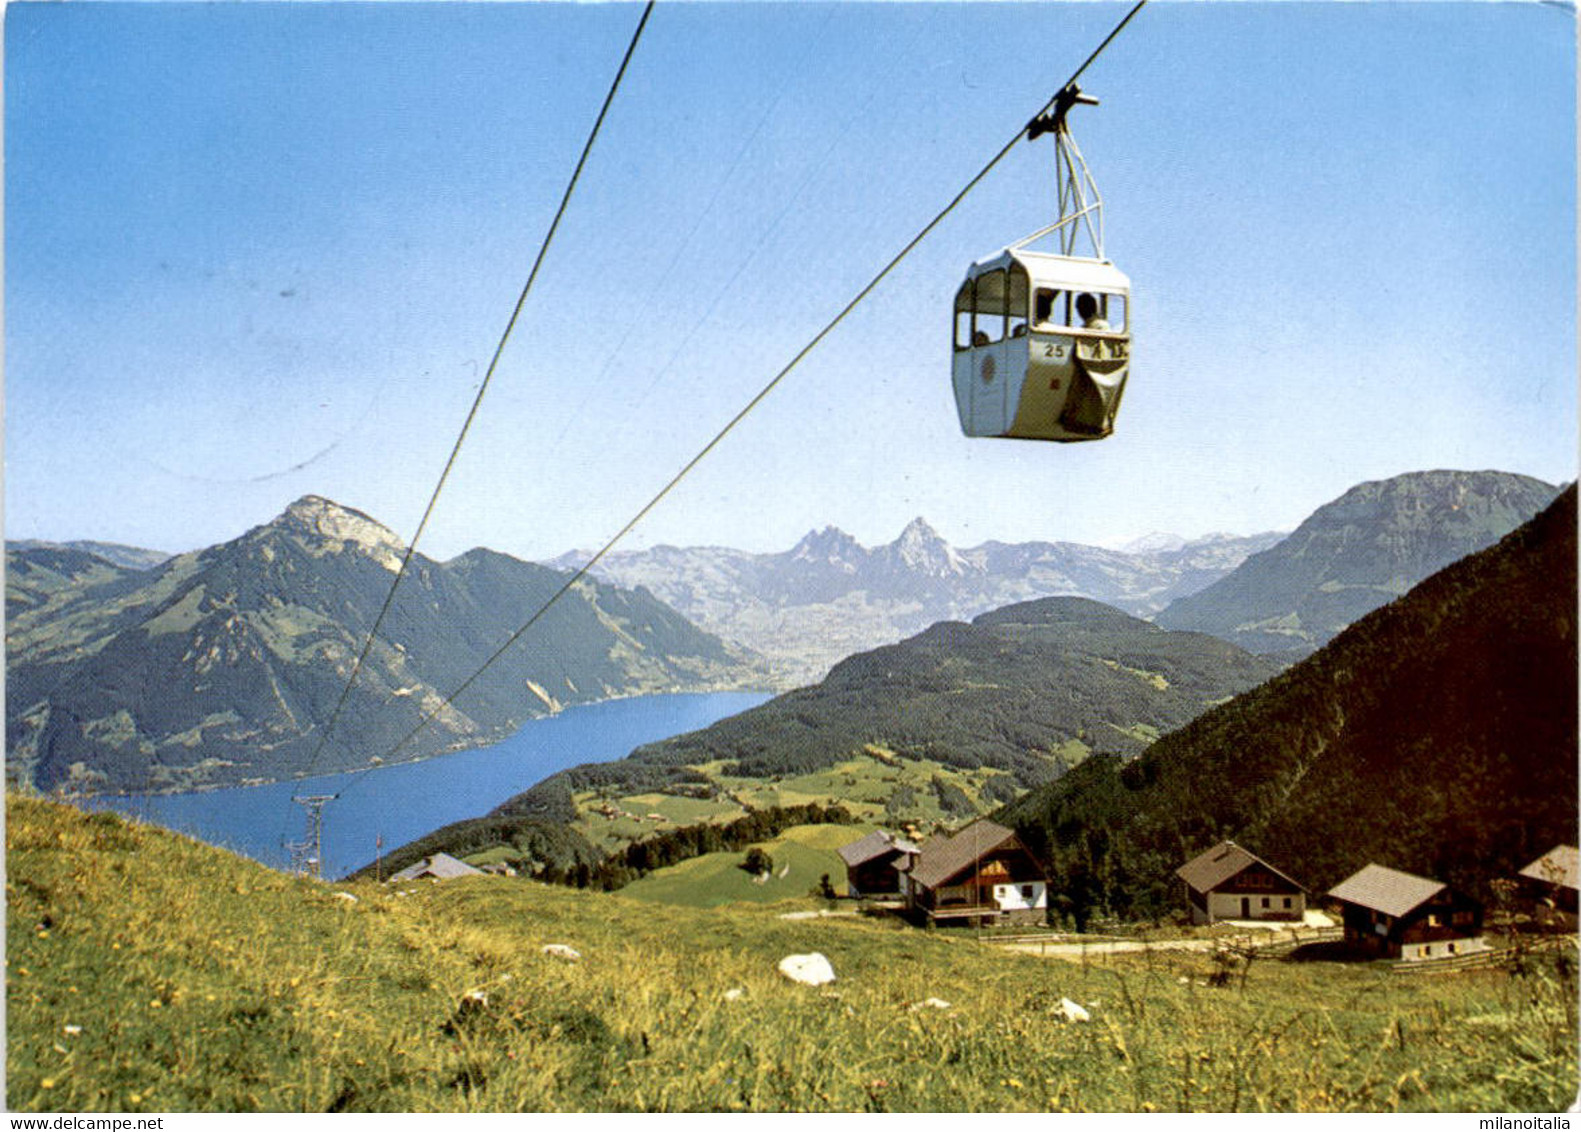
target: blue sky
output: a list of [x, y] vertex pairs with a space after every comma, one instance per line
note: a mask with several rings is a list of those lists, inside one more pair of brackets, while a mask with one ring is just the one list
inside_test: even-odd
[[[949, 302], [966, 265], [1053, 219], [1051, 143], [1023, 145], [635, 533], [631, 542], [781, 548], [826, 523], [878, 544], [920, 513], [956, 544], [1045, 538], [1113, 544], [1148, 532], [1286, 529], [1357, 482], [1425, 468], [1497, 468], [1559, 481], [1576, 476], [1574, 11], [1538, 3], [1185, 3], [1154, 0], [1083, 78], [1102, 105], [1073, 119], [1107, 205], [1108, 251], [1134, 283], [1134, 368], [1114, 437], [1082, 446], [964, 439], [949, 395]], [[178, 551], [232, 538], [310, 492], [359, 508], [411, 536], [638, 18], [638, 4], [22, 4], [7, 7], [5, 37], [6, 536], [94, 538]], [[536, 558], [607, 539], [1017, 131], [1126, 11], [1126, 5], [659, 3], [424, 543], [439, 558], [478, 544]]]

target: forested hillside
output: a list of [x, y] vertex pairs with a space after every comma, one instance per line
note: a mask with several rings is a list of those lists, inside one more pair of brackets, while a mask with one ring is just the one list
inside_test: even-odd
[[1159, 741], [1138, 759], [1096, 758], [1007, 807], [1001, 816], [1053, 862], [1055, 886], [1076, 906], [1128, 914], [1169, 906], [1174, 868], [1222, 837], [1234, 837], [1318, 894], [1368, 861], [1435, 877], [1486, 894], [1489, 879], [1507, 875], [1557, 842], [1577, 841], [1576, 491], [1573, 485], [1548, 509], [1491, 548], [1443, 569], [1396, 602], [1365, 617], [1312, 657]]
[[500, 810], [562, 816], [571, 792], [588, 787], [650, 789], [685, 781], [706, 784], [709, 777], [689, 768], [712, 765], [724, 776], [762, 778], [802, 774], [831, 766], [875, 746], [888, 758], [935, 761], [948, 767], [1000, 771], [1002, 798], [1061, 774], [1093, 752], [1137, 753], [1157, 736], [1186, 722], [1210, 706], [1271, 676], [1277, 666], [1205, 634], [1171, 633], [1085, 598], [1048, 598], [982, 614], [971, 623], [943, 622], [906, 641], [847, 658], [818, 685], [802, 688], [699, 731], [640, 748], [624, 761], [561, 772]]

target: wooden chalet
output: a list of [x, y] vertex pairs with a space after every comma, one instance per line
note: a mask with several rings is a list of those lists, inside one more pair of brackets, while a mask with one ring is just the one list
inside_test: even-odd
[[1254, 921], [1303, 921], [1307, 894], [1302, 886], [1267, 862], [1229, 839], [1196, 857], [1175, 871], [1184, 884], [1193, 924], [1208, 924], [1229, 920]]
[[1577, 924], [1578, 869], [1578, 847], [1569, 845], [1558, 845], [1520, 870], [1518, 874], [1522, 901], [1537, 919], [1573, 929]]
[[856, 898], [873, 897], [898, 897], [901, 892], [901, 869], [909, 868], [911, 861], [921, 852], [917, 845], [889, 831], [877, 830], [839, 849], [839, 854], [846, 866], [848, 895]]
[[931, 922], [957, 921], [982, 925], [1003, 922], [1042, 922], [1046, 915], [1048, 888], [1045, 870], [1012, 830], [982, 818], [950, 837], [928, 840], [901, 877], [906, 906], [913, 915]]
[[1412, 960], [1432, 959], [1487, 950], [1481, 935], [1483, 909], [1480, 903], [1442, 883], [1370, 863], [1327, 893], [1342, 904], [1345, 942], [1353, 948], [1378, 957]]
[[447, 854], [438, 853], [394, 874], [388, 879], [387, 883], [402, 882], [425, 878], [441, 880], [470, 875], [483, 875], [480, 870]]

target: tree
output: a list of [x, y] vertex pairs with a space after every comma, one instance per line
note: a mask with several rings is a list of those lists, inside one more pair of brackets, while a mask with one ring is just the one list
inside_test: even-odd
[[745, 859], [741, 867], [746, 871], [754, 875], [763, 875], [772, 872], [774, 863], [771, 855], [761, 848], [754, 846], [747, 851]]

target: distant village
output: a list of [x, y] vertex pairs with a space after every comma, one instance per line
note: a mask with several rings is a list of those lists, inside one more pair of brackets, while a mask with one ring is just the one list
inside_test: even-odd
[[[1304, 926], [1334, 929], [1349, 956], [1413, 962], [1461, 959], [1491, 950], [1483, 935], [1484, 903], [1440, 881], [1370, 862], [1324, 894], [1341, 923], [1309, 905], [1309, 889], [1277, 866], [1228, 839], [1185, 862], [1176, 871], [1183, 908], [1194, 926], [1222, 924], [1246, 928]], [[1050, 888], [1046, 869], [1011, 828], [980, 818], [955, 833], [925, 840], [879, 828], [837, 849], [846, 870], [846, 895], [867, 912], [897, 914], [920, 926], [1036, 926], [1048, 922]], [[1515, 909], [1543, 929], [1572, 932], [1577, 928], [1578, 847], [1559, 844], [1503, 881]], [[502, 866], [477, 868], [441, 852], [387, 878], [397, 884], [427, 878], [441, 880], [490, 871], [511, 871]]]
[[[853, 897], [896, 902], [898, 910], [918, 923], [985, 926], [1046, 921], [1049, 895], [1045, 869], [1011, 829], [982, 818], [952, 836], [931, 839], [923, 845], [881, 829], [839, 849], [847, 870], [848, 891]], [[1489, 949], [1483, 937], [1484, 904], [1444, 883], [1371, 862], [1329, 890], [1326, 898], [1338, 907], [1346, 950], [1361, 957], [1416, 961], [1464, 956]], [[1181, 883], [1182, 899], [1194, 925], [1227, 924], [1250, 927], [1289, 924], [1333, 923], [1322, 913], [1308, 908], [1308, 889], [1279, 868], [1228, 839], [1182, 864], [1174, 873]], [[1543, 925], [1573, 931], [1577, 923], [1578, 847], [1560, 844], [1522, 868], [1509, 882], [1519, 906]]]

